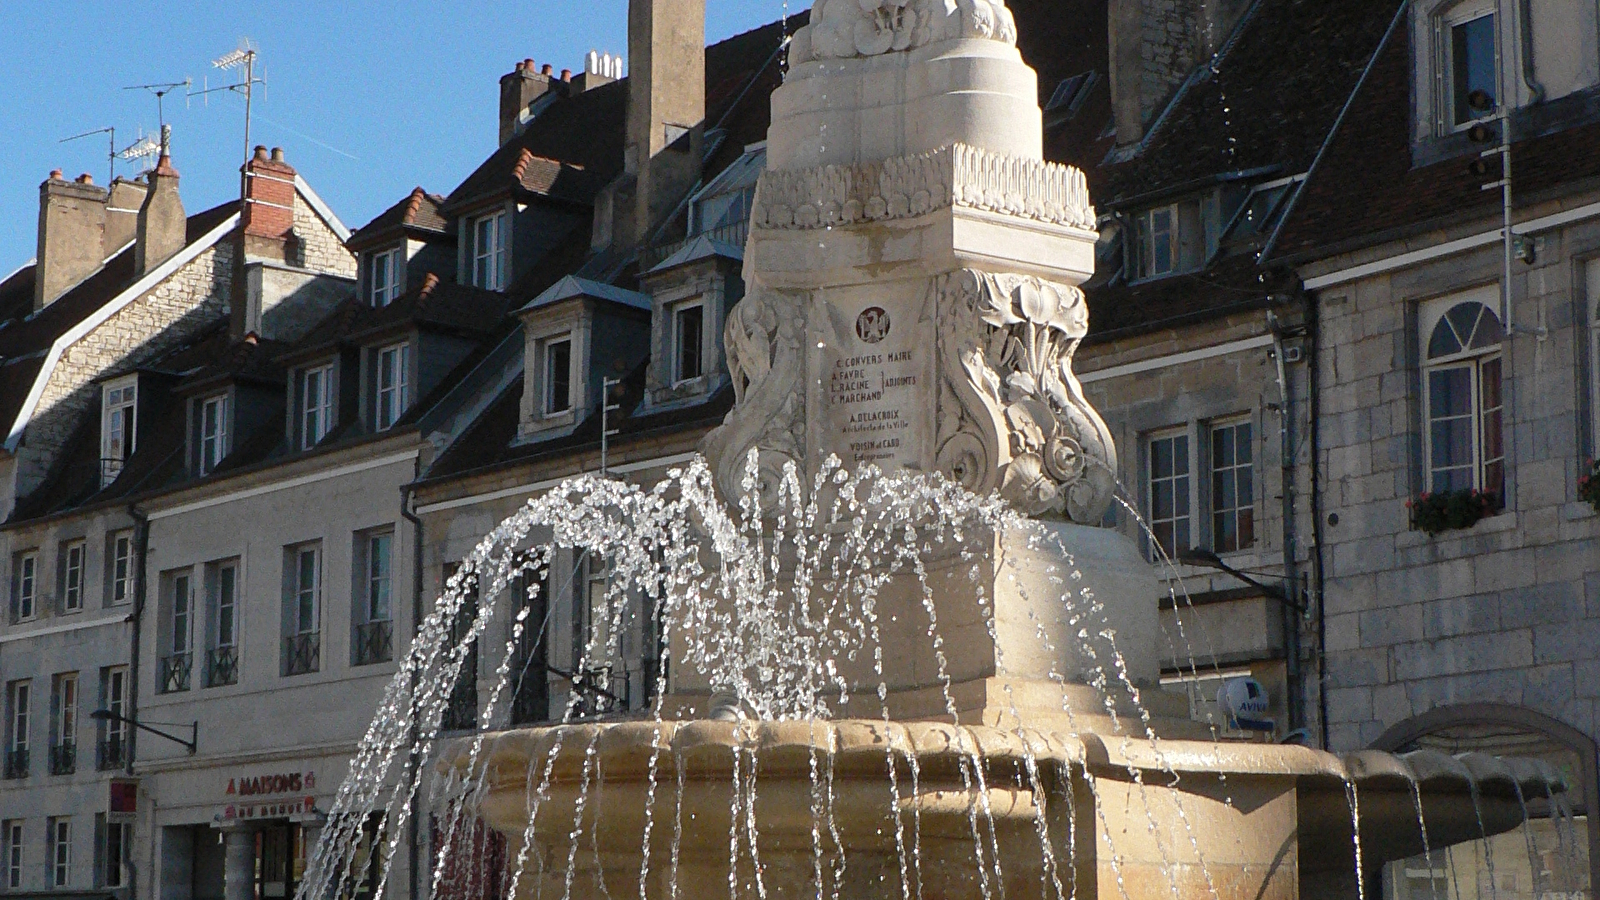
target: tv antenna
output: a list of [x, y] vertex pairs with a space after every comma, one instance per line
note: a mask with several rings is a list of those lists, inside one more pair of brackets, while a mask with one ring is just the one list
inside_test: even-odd
[[192, 84], [192, 78], [187, 78], [181, 82], [144, 84], [124, 87], [123, 90], [144, 90], [154, 94], [157, 100], [158, 110], [158, 125], [162, 127], [166, 125], [164, 118], [164, 98], [167, 94], [180, 87], [186, 88], [186, 102], [187, 100], [187, 90]]
[[107, 182], [108, 186], [115, 178], [115, 166], [118, 155], [115, 136], [116, 130], [114, 126], [107, 127], [91, 130], [69, 137], [61, 139], [58, 143], [66, 143], [101, 134], [108, 134], [108, 154], [110, 173]]
[[245, 101], [244, 142], [244, 159], [249, 159], [251, 152], [250, 137], [253, 107], [253, 90], [256, 85], [265, 85], [266, 81], [255, 74], [259, 56], [258, 47], [248, 38], [242, 38], [236, 49], [212, 61], [212, 66], [225, 72], [243, 68], [242, 79], [235, 83], [212, 88], [207, 85], [199, 92], [190, 92], [188, 96], [206, 96], [210, 94], [225, 91], [243, 94]]

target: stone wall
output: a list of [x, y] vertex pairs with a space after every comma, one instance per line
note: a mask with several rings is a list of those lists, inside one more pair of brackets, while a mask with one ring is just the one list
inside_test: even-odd
[[294, 235], [298, 242], [300, 259], [296, 263], [299, 267], [353, 279], [357, 276], [357, 258], [344, 246], [343, 242], [312, 208], [297, 191], [294, 204]]
[[1576, 480], [1593, 439], [1584, 397], [1592, 390], [1587, 351], [1594, 297], [1585, 287], [1585, 259], [1600, 249], [1600, 224], [1589, 222], [1544, 235], [1537, 264], [1514, 263], [1515, 320], [1527, 329], [1505, 341], [1507, 509], [1469, 528], [1432, 537], [1411, 529], [1407, 502], [1425, 489], [1418, 305], [1462, 290], [1500, 282], [1500, 245], [1321, 290], [1321, 372], [1327, 507], [1326, 550], [1329, 732], [1335, 750], [1368, 746], [1394, 724], [1440, 707], [1471, 703], [1499, 703], [1530, 709], [1595, 735], [1600, 706], [1600, 516], [1576, 498]]

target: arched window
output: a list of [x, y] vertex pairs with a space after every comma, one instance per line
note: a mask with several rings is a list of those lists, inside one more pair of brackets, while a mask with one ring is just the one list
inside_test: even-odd
[[1478, 299], [1444, 300], [1423, 309], [1425, 445], [1428, 491], [1439, 492], [1476, 489], [1502, 498], [1505, 486], [1501, 344], [1504, 334], [1499, 318], [1488, 304]]
[[1439, 708], [1395, 726], [1378, 739], [1373, 748], [1398, 753], [1429, 749], [1453, 755], [1471, 752], [1543, 760], [1561, 773], [1570, 789], [1562, 800], [1528, 796], [1529, 824], [1482, 842], [1478, 841], [1392, 864], [1386, 869], [1383, 896], [1389, 900], [1467, 900], [1471, 898], [1589, 898], [1600, 859], [1600, 830], [1593, 814], [1597, 805], [1596, 744], [1592, 738], [1570, 726], [1528, 709], [1498, 704], [1469, 704]]

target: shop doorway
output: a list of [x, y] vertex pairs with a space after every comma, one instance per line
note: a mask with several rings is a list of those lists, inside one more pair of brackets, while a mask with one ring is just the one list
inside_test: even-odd
[[305, 830], [297, 824], [286, 822], [267, 822], [256, 833], [255, 874], [255, 900], [292, 900], [304, 875], [307, 854]]

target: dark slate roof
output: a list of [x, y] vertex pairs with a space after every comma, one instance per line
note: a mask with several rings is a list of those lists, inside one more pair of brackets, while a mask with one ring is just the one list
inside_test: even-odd
[[1176, 190], [1223, 173], [1276, 168], [1281, 176], [1300, 174], [1308, 169], [1393, 19], [1399, 0], [1263, 0], [1239, 22], [1233, 42], [1210, 66], [1202, 65], [1166, 111], [1153, 120], [1142, 151], [1125, 163], [1104, 166], [1099, 173], [1096, 201], [1102, 208], [1139, 195]]
[[596, 192], [622, 171], [627, 84], [624, 80], [556, 99], [528, 124], [524, 131], [496, 150], [447, 197], [441, 208], [448, 214], [476, 203], [522, 191], [581, 203], [591, 203]]
[[419, 186], [403, 199], [354, 232], [346, 243], [353, 248], [362, 248], [405, 234], [410, 234], [426, 239], [436, 239], [453, 236], [448, 227], [448, 220], [439, 212], [444, 200], [442, 196], [428, 193]]
[[[0, 287], [0, 429], [8, 429], [20, 411], [53, 343], [136, 283], [135, 250], [130, 246], [106, 262], [100, 269], [39, 312], [32, 313], [34, 270], [31, 266], [11, 276]], [[193, 244], [238, 212], [237, 200], [189, 216], [187, 223], [187, 244]]]
[[505, 319], [510, 306], [508, 295], [454, 283], [430, 274], [386, 306], [376, 308], [355, 295], [347, 299], [281, 355], [286, 359], [302, 359], [342, 345], [361, 343], [365, 339], [384, 333], [413, 327], [479, 338], [490, 333]]
[[[1414, 165], [1411, 142], [1411, 48], [1408, 30], [1401, 28], [1387, 44], [1319, 166], [1308, 181], [1294, 211], [1284, 225], [1274, 255], [1291, 262], [1351, 250], [1500, 212], [1500, 193], [1481, 191], [1481, 185], [1499, 178], [1500, 160], [1488, 158], [1486, 174], [1472, 174], [1468, 167], [1482, 147], [1470, 146], [1461, 153], [1424, 165]], [[1518, 201], [1539, 202], [1555, 191], [1591, 188], [1600, 183], [1600, 123], [1591, 122], [1513, 141], [1515, 196]], [[1593, 92], [1522, 111], [1514, 120], [1514, 136], [1528, 132], [1537, 117], [1595, 101]]]

